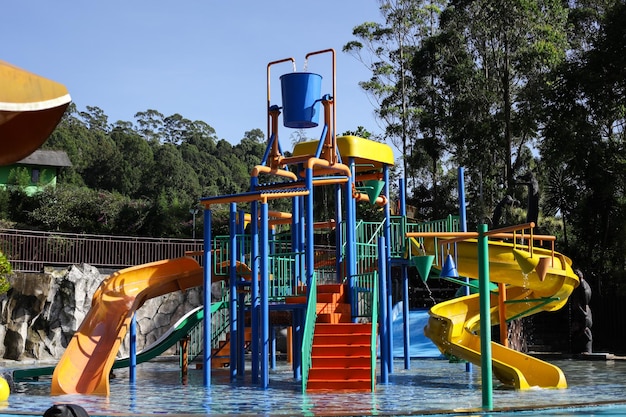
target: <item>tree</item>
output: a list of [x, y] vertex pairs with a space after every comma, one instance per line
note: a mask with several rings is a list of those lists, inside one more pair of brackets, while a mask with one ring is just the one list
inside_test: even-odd
[[[480, 88], [473, 93], [488, 100], [488, 111], [482, 115], [491, 126], [487, 131], [489, 144], [499, 154], [492, 162], [499, 164], [504, 161], [502, 179], [506, 189], [513, 190], [515, 184], [514, 171], [514, 158], [524, 146], [530, 146], [537, 137], [538, 126], [535, 121], [538, 110], [534, 105], [537, 101], [535, 92], [545, 81], [545, 76], [565, 58], [567, 13], [560, 0], [536, 0], [530, 1], [506, 0], [495, 3], [487, 0], [475, 1], [459, 0], [446, 10], [446, 15], [442, 20], [442, 30], [462, 34], [461, 42], [475, 65], [474, 79], [479, 82], [474, 85]], [[482, 139], [467, 137], [468, 142]]]
[[138, 126], [138, 131], [142, 136], [146, 140], [149, 142], [158, 143], [162, 142], [163, 138], [164, 120], [165, 118], [163, 114], [153, 109], [149, 109], [143, 112], [139, 112], [134, 115]]
[[149, 177], [151, 177], [155, 167], [153, 153], [148, 143], [135, 132], [128, 132], [118, 128], [114, 128], [110, 135], [115, 144], [120, 156], [118, 171], [110, 175], [116, 179], [116, 185], [115, 189], [122, 194], [133, 198], [137, 198], [149, 192], [144, 184], [149, 183]]
[[118, 173], [122, 170], [123, 160], [123, 155], [114, 140], [109, 136], [98, 131], [94, 132], [89, 132], [95, 136], [95, 142], [91, 150], [92, 154], [88, 156], [89, 165], [82, 168], [80, 172], [87, 186], [93, 189], [98, 189], [110, 191], [120, 191], [120, 183], [118, 177]]
[[383, 122], [385, 129], [385, 135], [403, 155], [403, 173], [409, 182], [409, 166], [407, 158], [411, 152], [411, 147], [421, 136], [417, 126], [419, 106], [415, 107], [415, 103], [411, 103], [409, 97], [414, 86], [410, 70], [412, 58], [415, 51], [424, 40], [433, 33], [440, 7], [446, 1], [400, 0], [379, 0], [380, 9], [385, 21], [385, 25], [372, 22], [367, 22], [354, 28], [353, 33], [358, 39], [345, 45], [343, 50], [352, 54], [368, 68], [372, 71], [372, 78], [359, 84], [374, 100], [379, 107], [374, 111]]
[[87, 106], [86, 109], [88, 111], [79, 112], [80, 116], [83, 120], [88, 129], [92, 131], [98, 131], [106, 133], [110, 132], [110, 126], [108, 122], [108, 118], [102, 109], [98, 107], [92, 106]]
[[564, 219], [568, 220], [571, 236], [568, 240], [568, 247], [572, 256], [578, 258], [582, 268], [592, 271], [590, 275], [599, 280], [606, 276], [613, 277], [603, 285], [617, 289], [626, 277], [623, 272], [626, 265], [626, 201], [624, 197], [626, 186], [626, 161], [623, 157], [626, 145], [626, 112], [623, 99], [626, 89], [626, 59], [622, 53], [626, 32], [623, 22], [626, 18], [626, 4], [617, 1], [595, 20], [596, 29], [593, 36], [586, 37], [580, 49], [572, 52], [569, 61], [555, 71], [552, 81], [543, 92], [545, 112], [543, 123], [544, 140], [540, 146], [541, 158], [567, 176], [550, 191], [551, 207], [558, 207]]
[[150, 187], [152, 193], [150, 198], [166, 198], [166, 200], [171, 202], [178, 201], [181, 206], [190, 207], [201, 197], [200, 192], [200, 186], [197, 175], [189, 165], [185, 163], [178, 149], [172, 144], [167, 143], [159, 147], [154, 157], [155, 163], [155, 169], [152, 173]]

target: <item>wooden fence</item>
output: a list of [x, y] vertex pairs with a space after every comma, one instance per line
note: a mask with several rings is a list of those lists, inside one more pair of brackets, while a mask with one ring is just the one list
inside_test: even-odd
[[119, 269], [155, 261], [183, 256], [189, 251], [203, 251], [203, 240], [114, 236], [42, 232], [8, 229], [0, 229], [0, 250], [9, 260], [15, 272], [41, 272], [45, 266], [61, 267], [85, 263], [99, 268], [112, 269]]

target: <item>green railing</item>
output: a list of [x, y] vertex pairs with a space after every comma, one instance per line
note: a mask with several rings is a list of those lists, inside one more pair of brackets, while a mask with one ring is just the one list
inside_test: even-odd
[[407, 246], [407, 239], [405, 238], [405, 234], [407, 230], [406, 223], [407, 225], [407, 218], [404, 216], [391, 216], [390, 228], [391, 232], [391, 238], [389, 244], [391, 251], [391, 258], [401, 258], [405, 257]]
[[[287, 252], [292, 246], [280, 239], [269, 241], [273, 253], [268, 256], [269, 264], [269, 273], [271, 278], [269, 284], [269, 295], [270, 301], [280, 301], [286, 296], [294, 294], [295, 277], [297, 276], [297, 272], [295, 268], [297, 257], [305, 258], [303, 252]], [[230, 236], [216, 236], [213, 240], [213, 273], [219, 276], [228, 276], [230, 265]], [[251, 248], [250, 235], [236, 235], [236, 243], [237, 251], [239, 255], [237, 259], [250, 267], [251, 264], [250, 254]]]
[[378, 271], [374, 270], [374, 271], [353, 276], [355, 284], [354, 288], [352, 288], [352, 298], [356, 301], [355, 305], [354, 318], [363, 319], [370, 319], [374, 315], [378, 301], [378, 300], [373, 297], [374, 289], [378, 287]]
[[356, 245], [357, 252], [356, 257], [357, 262], [356, 271], [357, 275], [364, 274], [377, 270], [378, 266], [378, 262], [377, 243], [363, 243], [357, 242]]
[[444, 219], [434, 220], [432, 221], [415, 223], [407, 222], [406, 227], [406, 232], [455, 232], [460, 230], [459, 216], [454, 216], [450, 215]]
[[[392, 258], [404, 258], [410, 256], [409, 241], [405, 236], [407, 232], [455, 232], [460, 231], [459, 217], [450, 215], [444, 219], [435, 220], [426, 222], [415, 222], [402, 216], [391, 216], [391, 222], [390, 226], [391, 232], [391, 240], [390, 245]], [[422, 243], [422, 238], [417, 240]]]
[[358, 221], [356, 229], [356, 236], [357, 242], [360, 242], [370, 244], [376, 244], [377, 238], [383, 236], [384, 236], [384, 230], [385, 222], [384, 220], [380, 222], [372, 222]]
[[370, 349], [371, 361], [371, 391], [375, 392], [376, 376], [377, 352], [377, 342], [378, 320], [379, 289], [378, 280], [378, 274], [375, 270], [374, 272], [372, 293], [371, 312], [372, 310], [371, 319], [371, 345]]
[[317, 318], [317, 282], [316, 275], [314, 274], [309, 287], [307, 301], [301, 354], [302, 360], [302, 392], [305, 393], [308, 381], [308, 376], [312, 360], [311, 356], [312, 354], [313, 340], [316, 320]]
[[295, 295], [294, 287], [297, 274], [296, 267], [296, 257], [303, 257], [303, 252], [293, 252], [289, 253], [282, 253], [274, 254], [269, 256], [269, 267], [271, 278], [269, 284], [269, 297], [270, 301], [282, 301], [286, 296]]
[[[212, 247], [213, 251], [212, 259], [213, 263], [213, 272], [217, 275], [228, 275], [229, 263], [231, 259], [230, 248], [230, 236], [214, 236]], [[236, 252], [241, 255], [235, 259], [248, 265], [250, 264], [251, 242], [250, 235], [244, 235], [236, 235]]]
[[[219, 348], [219, 342], [225, 339], [225, 335], [230, 331], [230, 316], [228, 300], [228, 287], [223, 286], [221, 293], [221, 301], [211, 303], [211, 318], [212, 322], [211, 333], [211, 349]], [[203, 353], [204, 337], [204, 328], [203, 321], [200, 321], [188, 332], [189, 342], [187, 346], [189, 361], [192, 361]]]
[[378, 270], [354, 276], [355, 286], [352, 290], [353, 299], [356, 300], [356, 307], [355, 318], [362, 320], [369, 320], [371, 324], [371, 340], [370, 355], [371, 361], [370, 365], [371, 369], [371, 390], [375, 391], [376, 375], [377, 353], [378, 308], [379, 304], [378, 296], [379, 278]]

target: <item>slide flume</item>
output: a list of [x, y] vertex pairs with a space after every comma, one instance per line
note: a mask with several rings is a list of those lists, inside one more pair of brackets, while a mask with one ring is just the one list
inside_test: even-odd
[[129, 328], [132, 315], [146, 300], [172, 292], [203, 285], [203, 269], [194, 259], [186, 257], [176, 259], [165, 260], [137, 266], [118, 271], [105, 280], [93, 296], [92, 307], [68, 345], [53, 373], [51, 391], [52, 395], [69, 394], [92, 394], [109, 395], [109, 375], [114, 363], [119, 347]]
[[[506, 297], [508, 301], [505, 306], [507, 319], [526, 316], [541, 311], [554, 311], [560, 309], [579, 282], [571, 267], [571, 260], [563, 255], [539, 248], [533, 248], [533, 254], [516, 249], [512, 244], [501, 242], [489, 242], [489, 265], [490, 281], [506, 284]], [[474, 294], [440, 303], [431, 308], [429, 321], [424, 330], [426, 335], [436, 344], [441, 351], [469, 361], [481, 366], [480, 325], [479, 294]], [[528, 389], [532, 387], [553, 388], [567, 388], [567, 383], [565, 377], [560, 369], [552, 364], [492, 342], [492, 361], [494, 374], [501, 382], [519, 389]], [[471, 278], [478, 278], [478, 263], [477, 244], [475, 239], [457, 243], [457, 267], [459, 275]], [[491, 322], [494, 326], [499, 323], [498, 294], [491, 294]], [[525, 275], [516, 260], [516, 255], [526, 259], [530, 265], [541, 265]], [[432, 240], [426, 244], [432, 254]]]

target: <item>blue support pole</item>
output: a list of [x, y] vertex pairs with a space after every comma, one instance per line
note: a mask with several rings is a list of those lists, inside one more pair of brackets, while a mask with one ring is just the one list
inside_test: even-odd
[[[268, 212], [268, 205], [265, 201], [261, 202], [260, 237], [260, 306], [261, 332], [261, 347], [260, 351], [261, 373], [261, 385], [264, 389], [268, 387], [269, 383], [269, 371], [268, 367], [269, 351], [269, 264], [268, 260], [269, 250], [269, 246], [268, 239], [269, 235]], [[252, 276], [252, 282], [257, 281], [256, 276]]]
[[[459, 213], [459, 223], [461, 232], [467, 232], [466, 209], [465, 189], [464, 180], [464, 167], [458, 167], [458, 187]], [[469, 278], [465, 277], [465, 295], [470, 295]], [[466, 362], [466, 371], [469, 372], [472, 370], [472, 362]]]
[[229, 275], [228, 282], [230, 289], [228, 301], [228, 306], [230, 325], [230, 363], [235, 364], [229, 368], [231, 382], [237, 375], [237, 349], [239, 345], [239, 335], [237, 329], [237, 261], [239, 256], [237, 244], [237, 203], [230, 203], [229, 207], [230, 211], [229, 216], [228, 223], [229, 237], [228, 247], [229, 263]]
[[[245, 370], [245, 305], [244, 294], [239, 294], [238, 290], [235, 298], [237, 301], [237, 313], [236, 317], [237, 323], [237, 341], [239, 342], [236, 347], [237, 351], [236, 364], [236, 376], [243, 379]], [[237, 224], [237, 232], [239, 236], [243, 236], [245, 231], [245, 213], [243, 210], [239, 210], [239, 216]], [[241, 249], [241, 245], [239, 245], [240, 249], [238, 255], [238, 259], [243, 262], [244, 260], [244, 254]], [[235, 288], [240, 284], [239, 277], [236, 277]], [[254, 217], [251, 213], [251, 225], [254, 221]], [[239, 241], [245, 243], [242, 237]]]
[[305, 173], [305, 188], [309, 191], [309, 195], [305, 197], [306, 211], [306, 225], [305, 229], [306, 237], [305, 263], [306, 265], [306, 282], [307, 288], [310, 288], [314, 272], [314, 233], [313, 200], [314, 196], [313, 189], [313, 172], [312, 168], [306, 168]]
[[[293, 288], [296, 288], [305, 281], [304, 274], [305, 260], [303, 254], [303, 248], [304, 244], [303, 237], [303, 227], [304, 223], [303, 210], [303, 200], [301, 196], [292, 198], [292, 231], [291, 229], [292, 239], [293, 251], [299, 254], [295, 256], [294, 269]], [[300, 329], [299, 325], [300, 321], [300, 309], [296, 308], [292, 310], [292, 338], [291, 342], [292, 360], [292, 365], [293, 375], [295, 379], [300, 379], [302, 370], [301, 367], [301, 354], [298, 348], [298, 337]]]
[[299, 196], [298, 201], [300, 220], [298, 238], [297, 245], [299, 253], [301, 253], [300, 274], [300, 278], [301, 284], [306, 284], [306, 272], [305, 268], [306, 262], [305, 249], [305, 227], [306, 223], [305, 200], [305, 196]]
[[211, 386], [211, 334], [212, 330], [211, 313], [211, 290], [212, 278], [211, 280], [212, 260], [211, 246], [212, 236], [211, 232], [212, 224], [212, 213], [210, 209], [205, 209], [204, 214], [204, 245], [203, 262], [204, 266], [203, 277], [203, 302], [204, 306], [203, 327], [203, 380], [205, 388]]
[[466, 212], [465, 190], [464, 179], [464, 167], [458, 167], [458, 187], [459, 209], [459, 215], [460, 217], [459, 220], [462, 233], [467, 231]]
[[130, 324], [129, 335], [129, 381], [132, 385], [136, 383], [136, 377], [137, 355], [136, 339], [137, 331], [136, 315], [137, 314], [133, 313]]
[[[297, 253], [299, 250], [299, 228], [301, 219], [300, 218], [300, 207], [298, 201], [298, 197], [292, 197], [292, 210], [291, 233], [292, 251]], [[301, 264], [303, 265], [302, 259], [298, 256], [295, 256], [294, 261], [294, 274], [292, 286], [294, 288], [296, 288], [301, 277], [300, 273], [301, 269]]]
[[302, 376], [302, 358], [301, 354], [303, 323], [302, 325], [303, 317], [302, 309], [298, 308], [293, 310], [292, 335], [292, 355], [294, 379], [301, 380]]
[[270, 351], [271, 359], [270, 368], [273, 370], [277, 369], [276, 368], [276, 327], [274, 326], [270, 326], [270, 336], [271, 340]]
[[259, 299], [259, 281], [254, 278], [259, 276], [259, 233], [258, 212], [259, 204], [256, 200], [251, 202], [251, 211], [255, 220], [251, 225], [251, 290], [250, 312], [251, 320], [251, 379], [253, 383], [257, 383], [259, 375], [259, 310], [260, 306]]
[[340, 184], [336, 184], [335, 187], [335, 223], [336, 226], [335, 231], [335, 246], [336, 250], [335, 255], [336, 281], [341, 283], [342, 279], [341, 274], [342, 250], [343, 245], [342, 226], [342, 188]]
[[[409, 286], [408, 265], [404, 262], [402, 265], [402, 286], [403, 308], [403, 338], [404, 366], [406, 370], [410, 369], [410, 329], [409, 306]], [[400, 200], [400, 214], [403, 220], [402, 223], [403, 227], [401, 239], [406, 240], [403, 233], [405, 233], [404, 226], [406, 219], [406, 196], [405, 191], [404, 178], [400, 178], [399, 182]]]
[[378, 237], [378, 252], [379, 290], [379, 329], [380, 349], [381, 375], [381, 383], [388, 383], [389, 379], [389, 367], [388, 363], [389, 359], [388, 348], [388, 344], [384, 342], [387, 338], [388, 329], [387, 312], [386, 275], [386, 262], [384, 250], [385, 241], [383, 237]]
[[230, 265], [229, 274], [229, 303], [230, 325], [230, 365], [229, 370], [231, 381], [237, 376], [237, 357], [239, 342], [237, 326], [238, 325], [237, 316], [237, 287], [236, 264], [238, 256], [237, 237], [237, 207], [236, 203], [230, 203], [229, 232], [229, 267]]
[[[391, 249], [390, 244], [385, 244], [385, 263], [386, 269], [385, 271], [388, 301], [387, 302], [387, 312], [388, 328], [387, 339], [389, 360], [388, 364], [389, 368], [389, 373], [393, 373], [393, 297], [391, 271]], [[384, 230], [385, 242], [391, 243], [391, 222], [389, 202], [389, 170], [387, 165], [383, 165], [383, 182], [384, 180], [383, 192], [389, 203], [384, 206], [385, 218], [385, 225]]]
[[[352, 190], [354, 183], [355, 166], [354, 157], [349, 158], [349, 166], [352, 174], [348, 179], [346, 186], [346, 221], [345, 228], [346, 232], [345, 259], [346, 267], [345, 269], [349, 284], [349, 289], [351, 309], [351, 314], [354, 319], [357, 313], [356, 304], [356, 300], [353, 299], [354, 282], [356, 271], [356, 223], [356, 204], [352, 195]], [[383, 343], [381, 339], [381, 344]]]

